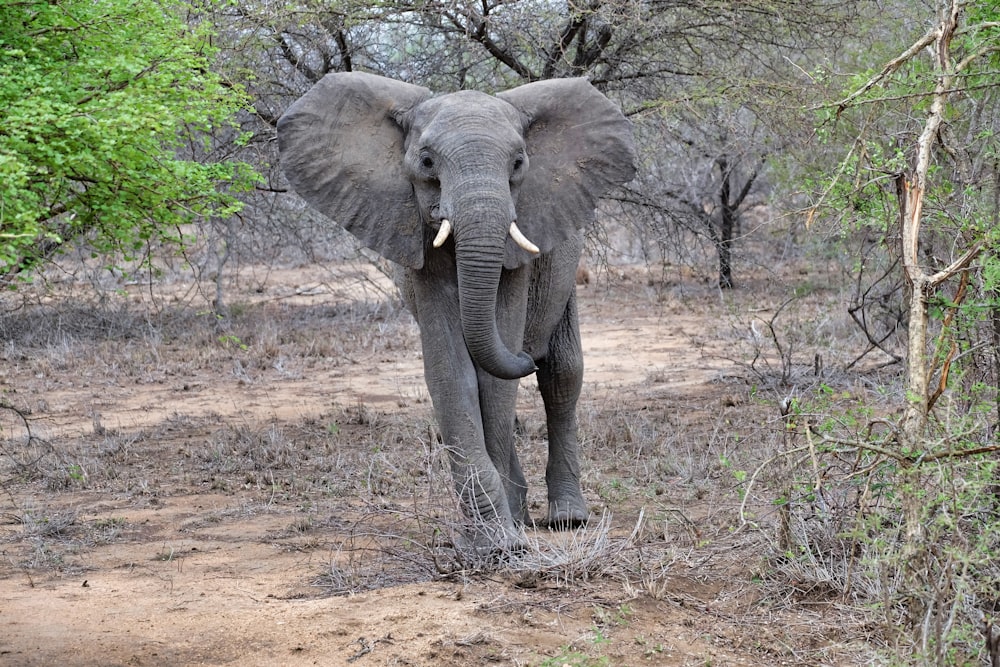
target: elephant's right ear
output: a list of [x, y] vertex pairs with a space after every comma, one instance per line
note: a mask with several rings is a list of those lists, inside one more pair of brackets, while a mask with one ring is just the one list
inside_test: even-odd
[[403, 169], [404, 143], [403, 120], [409, 111], [432, 95], [428, 89], [374, 75], [359, 73], [333, 73], [327, 75], [283, 114], [277, 125], [280, 157], [284, 173], [298, 194], [314, 207], [348, 230], [365, 245], [389, 259], [406, 266], [419, 269], [423, 264], [424, 231], [411, 185]]

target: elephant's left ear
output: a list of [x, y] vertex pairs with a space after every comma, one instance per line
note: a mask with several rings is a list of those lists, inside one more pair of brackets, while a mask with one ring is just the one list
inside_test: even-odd
[[[544, 253], [579, 229], [594, 221], [598, 199], [613, 188], [631, 180], [635, 173], [635, 150], [631, 125], [617, 106], [592, 86], [585, 78], [547, 80], [528, 84], [497, 95], [523, 112], [527, 123], [525, 137], [529, 161], [518, 199], [518, 226]], [[521, 264], [531, 258], [525, 251], [518, 251], [523, 255], [516, 263]]]

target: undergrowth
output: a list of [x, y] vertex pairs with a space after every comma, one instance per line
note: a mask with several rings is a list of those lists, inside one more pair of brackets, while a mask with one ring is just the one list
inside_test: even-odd
[[[948, 391], [938, 394], [921, 449], [912, 451], [899, 447], [899, 405], [904, 401], [899, 376], [883, 366], [872, 366], [867, 374], [808, 363], [815, 357], [808, 346], [791, 355], [801, 331], [785, 340], [779, 310], [767, 319], [767, 336], [744, 339], [758, 346], [754, 357], [762, 390], [756, 396], [773, 409], [772, 454], [752, 467], [735, 466], [732, 474], [741, 487], [740, 530], [757, 530], [769, 540], [769, 552], [760, 574], [787, 602], [818, 601], [849, 606], [870, 615], [888, 664], [996, 664], [1000, 657], [1000, 597], [995, 586], [1000, 574], [995, 555], [1000, 546], [1000, 447], [995, 442], [996, 389], [981, 381], [970, 382], [957, 365], [950, 370]], [[802, 313], [790, 307], [791, 328], [800, 329]], [[840, 363], [855, 367], [858, 356], [843, 355]]]

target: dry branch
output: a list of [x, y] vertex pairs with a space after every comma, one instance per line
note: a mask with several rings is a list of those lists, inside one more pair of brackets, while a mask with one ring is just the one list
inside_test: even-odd
[[940, 34], [940, 27], [934, 27], [897, 57], [885, 65], [881, 71], [872, 77], [863, 86], [834, 105], [840, 113], [860, 97], [894, 73], [903, 65], [911, 60], [925, 48], [936, 41]]

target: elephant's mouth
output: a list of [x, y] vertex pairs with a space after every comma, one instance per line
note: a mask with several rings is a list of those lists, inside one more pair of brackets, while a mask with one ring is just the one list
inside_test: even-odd
[[[509, 228], [509, 234], [518, 246], [528, 252], [536, 255], [540, 253], [539, 247], [529, 240], [520, 230], [516, 225], [516, 221], [512, 221]], [[438, 248], [442, 246], [451, 234], [453, 227], [451, 222], [446, 218], [442, 218], [440, 222], [440, 226], [433, 242], [433, 247]]]

